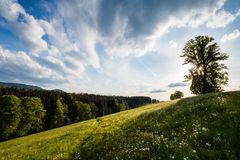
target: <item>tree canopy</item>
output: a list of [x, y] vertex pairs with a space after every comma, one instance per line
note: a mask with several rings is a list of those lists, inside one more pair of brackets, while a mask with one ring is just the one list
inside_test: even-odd
[[53, 115], [53, 123], [54, 127], [59, 127], [70, 123], [70, 119], [68, 117], [68, 106], [63, 102], [62, 98], [61, 98], [57, 100], [56, 103], [56, 108]]
[[170, 100], [178, 99], [184, 97], [184, 96], [183, 92], [176, 90], [178, 91], [176, 91], [172, 94], [170, 96]]
[[46, 113], [46, 110], [45, 110], [41, 100], [40, 98], [30, 97], [25, 97], [21, 99], [21, 105], [20, 103], [21, 111], [21, 118], [20, 122], [18, 126], [17, 133], [19, 136], [28, 135], [26, 134], [33, 133], [39, 131], [44, 128], [43, 127], [44, 123], [43, 124], [43, 119]]
[[194, 94], [200, 94], [214, 92], [218, 92], [223, 91], [223, 85], [226, 85], [228, 81], [228, 77], [227, 68], [224, 64], [218, 62], [226, 60], [229, 56], [225, 53], [220, 53], [220, 48], [214, 40], [214, 38], [207, 36], [198, 36], [193, 39], [189, 40], [186, 44], [183, 50], [183, 55], [180, 56], [184, 58], [184, 66], [185, 64], [189, 64], [192, 66], [189, 70], [189, 74], [185, 76], [185, 81], [192, 81], [192, 83], [190, 87], [191, 92]]
[[0, 97], [0, 140], [4, 140], [11, 136], [17, 129], [18, 125], [20, 121], [21, 113], [21, 109], [19, 108], [20, 102], [21, 102], [19, 98], [13, 95], [5, 95]]
[[11, 87], [0, 87], [0, 141], [34, 133], [44, 130], [47, 130], [53, 128], [58, 127], [92, 118], [99, 117], [113, 113], [137, 107], [149, 103], [152, 101], [150, 97], [133, 97], [111, 96], [94, 95], [86, 94], [79, 94], [45, 90], [31, 90], [19, 89]]

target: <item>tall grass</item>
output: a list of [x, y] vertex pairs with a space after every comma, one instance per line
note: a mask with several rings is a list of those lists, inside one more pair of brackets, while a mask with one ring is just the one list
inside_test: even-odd
[[94, 135], [79, 147], [79, 151], [75, 155], [74, 159], [137, 159], [185, 159], [224, 159], [235, 160], [240, 159], [240, 96], [239, 92], [231, 92], [229, 93], [223, 93], [203, 95], [198, 97], [189, 98], [178, 101], [177, 103], [170, 107], [141, 115], [126, 123], [119, 129], [111, 133], [98, 133]]
[[86, 159], [90, 160], [99, 159], [107, 160], [114, 159], [137, 159], [185, 159], [224, 159], [234, 160], [240, 159], [240, 92], [229, 92], [225, 93], [210, 94], [178, 100], [149, 105], [111, 115], [74, 124], [60, 128], [4, 142], [0, 143], [0, 159]]

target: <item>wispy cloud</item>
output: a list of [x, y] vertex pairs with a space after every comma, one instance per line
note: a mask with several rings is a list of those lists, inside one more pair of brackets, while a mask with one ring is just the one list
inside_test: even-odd
[[[108, 90], [120, 90], [125, 93], [130, 93], [147, 83], [156, 85], [157, 81], [164, 81], [165, 86], [169, 83], [167, 78], [176, 75], [167, 75], [170, 67], [174, 71], [174, 67], [167, 66], [172, 65], [169, 59], [165, 59], [164, 54], [169, 54], [169, 45], [174, 48], [171, 55], [174, 60], [178, 58], [177, 54], [181, 52], [176, 49], [183, 44], [182, 39], [174, 35], [170, 36], [171, 31], [190, 29], [189, 36], [200, 28], [222, 29], [235, 21], [239, 17], [240, 13], [239, 9], [232, 11], [224, 9], [225, 0], [205, 0], [199, 1], [185, 0], [184, 2], [179, 0], [163, 0], [159, 1], [151, 0], [142, 0], [138, 1], [130, 0], [115, 1], [109, 0], [73, 0], [69, 1], [63, 0], [45, 2], [40, 6], [44, 7], [44, 14], [41, 9], [33, 8], [40, 5], [30, 6], [34, 12], [29, 12], [22, 1], [12, 0], [0, 0], [0, 34], [2, 29], [8, 31], [10, 36], [26, 48], [24, 52], [10, 47], [1, 47], [2, 56], [0, 60], [1, 69], [0, 74], [1, 79], [15, 80], [24, 81], [26, 80], [37, 81], [41, 79], [44, 83], [61, 82], [73, 82], [77, 87], [79, 83], [84, 83], [80, 89], [89, 87], [90, 81], [96, 88], [104, 88], [109, 87]], [[235, 30], [231, 33], [227, 34], [222, 37], [221, 42], [225, 42], [239, 37], [239, 30]], [[153, 61], [139, 61], [141, 65], [131, 63], [137, 63], [140, 58], [154, 55], [158, 56], [152, 56], [160, 61], [154, 60], [155, 64], [149, 63]], [[187, 84], [173, 83], [168, 87], [182, 87]], [[101, 79], [98, 85], [93, 81], [85, 79]], [[34, 1], [34, 3], [40, 3], [44, 1]], [[166, 90], [158, 90], [160, 93]], [[0, 46], [7, 46], [1, 43]], [[97, 46], [101, 46], [101, 51]], [[170, 73], [178, 72], [177, 70]], [[37, 17], [34, 13], [38, 13]], [[134, 62], [130, 60], [134, 58]], [[20, 61], [24, 61], [23, 65]], [[158, 93], [156, 89], [154, 93]], [[158, 72], [160, 69], [162, 73]], [[104, 85], [106, 81], [108, 84]]]
[[170, 40], [169, 43], [169, 44], [172, 48], [176, 48], [178, 45], [174, 40]]
[[148, 66], [142, 61], [139, 61], [147, 71], [151, 73], [153, 77], [157, 77], [157, 74]]
[[41, 26], [39, 24], [37, 20], [32, 16], [26, 13], [24, 9], [17, 1], [13, 0], [8, 0], [10, 1], [0, 1], [0, 16], [4, 18], [5, 20], [5, 24], [3, 24], [4, 26], [20, 38], [33, 53], [39, 53], [43, 51], [46, 51], [48, 48], [47, 42], [42, 39], [45, 33]]
[[166, 90], [158, 89], [154, 89], [156, 90], [151, 90], [150, 93], [157, 93], [168, 92]]
[[[18, 81], [22, 81], [40, 84], [51, 83], [60, 83], [67, 82], [67, 80], [62, 76], [50, 69], [40, 65], [40, 64], [30, 57], [29, 55], [22, 51], [12, 52], [8, 50], [3, 48], [0, 45], [0, 64], [1, 72], [0, 70], [1, 80], [7, 81], [11, 81], [13, 80]], [[50, 79], [48, 78], [51, 77]]]
[[171, 88], [180, 87], [184, 87], [189, 85], [189, 83], [184, 83], [179, 82], [175, 83], [171, 83], [167, 86]]
[[230, 41], [236, 39], [240, 37], [240, 31], [237, 29], [234, 30], [234, 31], [228, 34], [223, 35], [223, 36], [220, 41], [221, 42], [226, 43], [224, 42]]

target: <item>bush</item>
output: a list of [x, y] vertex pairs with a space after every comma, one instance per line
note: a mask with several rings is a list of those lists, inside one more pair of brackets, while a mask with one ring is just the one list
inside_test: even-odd
[[175, 91], [174, 93], [170, 95], [170, 100], [178, 99], [184, 97], [184, 96], [183, 92], [179, 91]]

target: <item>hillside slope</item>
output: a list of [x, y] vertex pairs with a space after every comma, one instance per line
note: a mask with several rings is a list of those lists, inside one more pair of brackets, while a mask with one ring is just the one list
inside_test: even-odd
[[0, 86], [7, 87], [11, 87], [20, 89], [33, 90], [41, 90], [43, 89], [37, 86], [30, 85], [17, 83], [12, 83], [0, 82]]
[[239, 140], [240, 134], [240, 91], [224, 93], [211, 94], [179, 100], [144, 106], [139, 108], [126, 111], [96, 119], [89, 120], [64, 127], [8, 141], [0, 143], [0, 159], [232, 159], [240, 159], [240, 144]]

